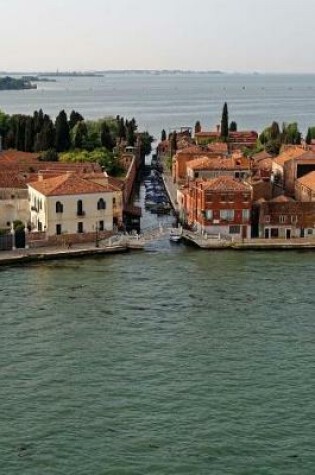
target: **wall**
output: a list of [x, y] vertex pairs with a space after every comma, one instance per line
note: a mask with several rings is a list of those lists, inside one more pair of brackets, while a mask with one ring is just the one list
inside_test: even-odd
[[[104, 221], [104, 229], [108, 231], [113, 231], [113, 192], [90, 194], [74, 195], [50, 197], [45, 197], [31, 188], [31, 207], [35, 199], [42, 200], [42, 208], [37, 211], [31, 211], [32, 224], [37, 228], [37, 220], [39, 219], [42, 223], [42, 230], [47, 231], [48, 236], [52, 236], [56, 234], [56, 225], [60, 224], [62, 229], [62, 233], [71, 234], [77, 233], [78, 226], [78, 222], [82, 222], [84, 233], [88, 233], [95, 232], [95, 228], [99, 225], [100, 220]], [[77, 216], [77, 201], [82, 199], [83, 205], [84, 216]], [[97, 210], [97, 202], [102, 197], [106, 203], [106, 210]], [[56, 202], [59, 201], [63, 204], [63, 213], [56, 213]]]

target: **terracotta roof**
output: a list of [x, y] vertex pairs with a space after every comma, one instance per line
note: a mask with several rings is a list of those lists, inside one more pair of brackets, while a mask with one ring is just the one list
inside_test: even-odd
[[285, 147], [283, 151], [276, 157], [273, 160], [275, 163], [283, 167], [286, 162], [303, 154], [306, 151], [300, 146], [287, 146], [289, 147]]
[[105, 185], [100, 185], [80, 177], [77, 175], [72, 173], [70, 174], [64, 174], [60, 176], [55, 177], [36, 181], [37, 182], [32, 182], [29, 186], [33, 188], [42, 194], [46, 196], [52, 196], [75, 195], [85, 194], [102, 193], [112, 191], [112, 187], [108, 187]]
[[252, 156], [252, 157], [255, 162], [258, 161], [266, 159], [271, 159], [272, 157], [273, 156], [264, 150], [262, 151], [257, 153]]
[[243, 157], [237, 158], [225, 158], [219, 157], [215, 158], [204, 157], [198, 158], [189, 162], [187, 168], [194, 170], [232, 170], [249, 169], [250, 167], [249, 160]]
[[202, 184], [202, 188], [205, 190], [222, 191], [251, 191], [252, 187], [247, 183], [241, 182], [231, 177], [227, 176], [223, 176], [209, 180], [197, 182], [198, 185]]
[[119, 191], [123, 189], [125, 184], [124, 180], [123, 180], [109, 176], [108, 179], [108, 183], [117, 190], [119, 190]]
[[31, 153], [19, 151], [12, 149], [8, 150], [5, 150], [1, 152], [0, 153], [0, 164], [5, 163], [9, 164], [12, 163], [16, 164], [17, 163], [30, 163], [37, 162], [41, 154], [37, 153]]
[[7, 188], [14, 189], [27, 189], [26, 181], [24, 177], [19, 174], [18, 172], [12, 171], [0, 171], [0, 188], [3, 189]]
[[309, 173], [298, 179], [297, 182], [301, 185], [313, 190], [315, 190], [315, 171], [313, 171]]
[[282, 203], [295, 202], [295, 200], [294, 199], [284, 195], [280, 195], [270, 200], [269, 201], [269, 202], [274, 203]]

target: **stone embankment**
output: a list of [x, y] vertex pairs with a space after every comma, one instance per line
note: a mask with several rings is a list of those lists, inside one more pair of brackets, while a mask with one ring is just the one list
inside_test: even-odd
[[301, 239], [288, 240], [284, 239], [257, 239], [233, 240], [218, 236], [212, 236], [202, 235], [199, 233], [193, 233], [185, 230], [182, 237], [185, 243], [191, 244], [199, 248], [211, 250], [215, 249], [217, 250], [221, 249], [242, 250], [303, 250], [303, 249], [310, 250], [315, 250], [315, 239], [311, 240]]

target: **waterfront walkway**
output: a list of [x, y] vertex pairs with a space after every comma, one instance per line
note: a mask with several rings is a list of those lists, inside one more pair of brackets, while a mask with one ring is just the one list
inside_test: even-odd
[[298, 238], [289, 240], [285, 239], [261, 239], [257, 238], [240, 240], [234, 240], [229, 237], [219, 236], [221, 235], [214, 236], [186, 231], [183, 232], [183, 240], [187, 243], [202, 249], [220, 249], [243, 250], [287, 250], [310, 249], [315, 249], [315, 239], [298, 239]]
[[20, 249], [9, 251], [0, 251], [0, 266], [48, 260], [74, 258], [97, 255], [113, 254], [126, 252], [129, 250], [129, 246], [114, 243], [106, 246], [100, 244], [100, 246], [96, 248], [95, 243], [87, 243], [74, 245], [69, 249], [61, 247], [46, 247], [26, 249]]

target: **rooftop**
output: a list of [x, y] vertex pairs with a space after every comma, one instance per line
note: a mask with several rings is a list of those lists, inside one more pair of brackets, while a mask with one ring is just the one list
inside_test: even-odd
[[63, 196], [70, 195], [91, 194], [108, 192], [114, 189], [110, 186], [98, 184], [83, 178], [73, 173], [67, 173], [54, 177], [40, 180], [30, 183], [29, 186], [45, 196]]

